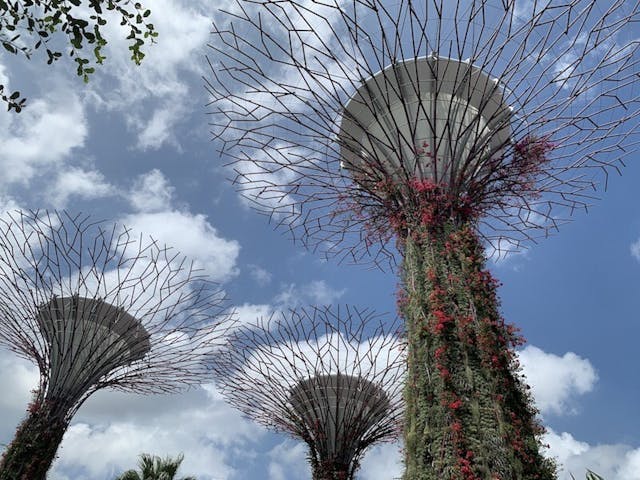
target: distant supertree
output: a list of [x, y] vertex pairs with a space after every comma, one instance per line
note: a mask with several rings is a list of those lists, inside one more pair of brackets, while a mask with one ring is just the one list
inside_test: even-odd
[[403, 351], [404, 340], [399, 337], [397, 322], [386, 323], [371, 311], [346, 308], [301, 308], [260, 320], [255, 324], [242, 326], [229, 335], [227, 345], [215, 359], [216, 383], [228, 401], [249, 417], [270, 428], [288, 433], [304, 441], [308, 447], [308, 457], [312, 467], [314, 480], [352, 480], [359, 465], [359, 461], [366, 449], [374, 443], [398, 437], [402, 408], [402, 392], [406, 367]]
[[4, 451], [0, 465], [0, 480], [44, 480], [72, 417], [92, 393], [103, 388], [145, 393], [174, 392], [199, 383], [207, 374], [207, 365], [232, 317], [224, 308], [224, 296], [216, 285], [203, 278], [185, 258], [153, 240], [135, 236], [121, 225], [106, 226], [85, 216], [43, 212], [18, 212], [5, 215], [0, 221], [0, 344], [38, 365], [40, 381], [25, 419], [19, 426], [13, 440]]
[[231, 161], [239, 190], [261, 210], [311, 248], [355, 262], [371, 260], [381, 266], [401, 253], [403, 286], [398, 303], [407, 323], [408, 345], [407, 415], [405, 429], [406, 479], [514, 479], [553, 478], [555, 468], [539, 454], [541, 427], [515, 360], [514, 347], [522, 341], [500, 316], [495, 281], [485, 267], [485, 247], [506, 253], [552, 230], [576, 209], [585, 209], [597, 184], [636, 146], [640, 102], [638, 96], [638, 42], [629, 26], [640, 19], [638, 0], [533, 0], [319, 1], [237, 1], [215, 27], [211, 65], [212, 124], [215, 136], [224, 140], [223, 151]]

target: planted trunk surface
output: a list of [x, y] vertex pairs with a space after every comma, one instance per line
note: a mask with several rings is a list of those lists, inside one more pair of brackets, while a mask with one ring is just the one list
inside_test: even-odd
[[47, 472], [50, 468], [67, 427], [67, 423], [64, 419], [64, 413], [51, 402], [45, 401], [35, 401], [30, 405], [27, 418], [18, 426], [15, 437], [5, 451], [0, 462], [0, 480], [45, 480]]
[[529, 389], [518, 373], [519, 368], [514, 349], [522, 340], [512, 326], [505, 324], [499, 312], [497, 283], [485, 268], [485, 255], [481, 244], [471, 224], [452, 220], [407, 235], [404, 239], [403, 287], [399, 293], [399, 308], [406, 321], [408, 340], [408, 375], [405, 393], [406, 405], [405, 444], [405, 480], [550, 480], [556, 478], [554, 464], [540, 454], [540, 436], [544, 430], [538, 422]]

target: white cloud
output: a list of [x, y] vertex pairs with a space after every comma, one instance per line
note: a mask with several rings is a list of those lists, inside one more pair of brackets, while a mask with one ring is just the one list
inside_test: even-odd
[[235, 312], [240, 324], [255, 324], [258, 319], [267, 319], [274, 313], [274, 307], [267, 304], [250, 304], [246, 303], [235, 308]]
[[536, 403], [542, 414], [551, 413], [559, 414], [576, 413], [575, 397], [588, 392], [592, 390], [598, 377], [594, 368], [588, 360], [580, 357], [572, 352], [567, 352], [561, 357], [554, 354], [545, 352], [534, 346], [530, 345], [518, 352], [528, 384], [532, 387]]
[[560, 464], [562, 469], [558, 480], [571, 480], [571, 473], [577, 479], [583, 479], [587, 469], [591, 470], [600, 475], [607, 480], [640, 480], [640, 448], [635, 448], [622, 444], [604, 444], [592, 445], [575, 439], [570, 433], [565, 432], [558, 434], [550, 429], [543, 440], [551, 445], [549, 456], [556, 458]]
[[276, 294], [271, 303], [257, 304], [245, 303], [236, 307], [235, 311], [240, 324], [255, 324], [257, 320], [262, 319], [266, 320], [271, 317], [274, 313], [282, 312], [286, 312], [290, 309], [299, 307], [331, 305], [337, 300], [344, 295], [347, 289], [336, 290], [329, 285], [323, 280], [315, 280], [308, 283], [300, 285], [294, 283], [282, 286], [280, 292]]
[[[74, 423], [66, 433], [59, 451], [60, 458], [54, 465], [51, 475], [52, 480], [59, 480], [69, 476], [77, 480], [100, 478], [111, 478], [125, 470], [136, 466], [139, 453], [145, 452], [162, 456], [184, 453], [185, 459], [180, 469], [181, 475], [193, 475], [202, 480], [219, 480], [232, 478], [234, 474], [231, 459], [236, 449], [247, 451], [251, 443], [264, 435], [263, 429], [242, 418], [235, 410], [221, 401], [213, 386], [209, 385], [207, 389], [200, 389], [183, 395], [171, 397], [169, 401], [156, 404], [144, 397], [114, 392], [103, 392], [112, 399], [121, 397], [111, 405], [103, 401], [100, 409], [111, 419], [119, 419], [110, 423], [93, 422], [81, 421]], [[127, 415], [127, 397], [133, 406], [146, 407], [146, 412], [141, 415]], [[100, 403], [99, 398], [91, 398], [83, 408], [91, 414], [93, 403]]]
[[250, 264], [248, 265], [249, 273], [254, 280], [261, 286], [266, 286], [271, 282], [272, 278], [272, 274], [268, 271], [261, 267], [257, 265]]
[[165, 211], [170, 209], [172, 199], [175, 188], [171, 186], [166, 178], [159, 169], [154, 169], [139, 176], [135, 181], [129, 193], [129, 200], [132, 206], [136, 211], [143, 212], [152, 212]]
[[[135, 467], [140, 453], [146, 452], [163, 456], [184, 453], [185, 459], [180, 471], [184, 475], [193, 475], [202, 480], [224, 480], [235, 478], [232, 464], [243, 465], [238, 459], [250, 454], [254, 442], [259, 442], [264, 438], [265, 430], [244, 418], [235, 410], [224, 402], [212, 383], [179, 395], [144, 396], [113, 391], [100, 391], [93, 395], [80, 410], [65, 435], [49, 477], [53, 480], [87, 480], [113, 478], [124, 470]], [[15, 427], [25, 413], [30, 397], [30, 390], [37, 386], [38, 376], [36, 367], [5, 350], [0, 350], [0, 383], [6, 390], [0, 398], [0, 445], [11, 441]]]
[[95, 170], [84, 170], [76, 167], [63, 170], [59, 172], [54, 184], [49, 188], [49, 195], [53, 204], [57, 209], [65, 206], [71, 197], [79, 197], [85, 199], [93, 199], [108, 196], [116, 192], [115, 187], [106, 181], [102, 173]]
[[[2, 103], [3, 107], [0, 111], [0, 135], [2, 135], [1, 131], [2, 132], [6, 132], [10, 125], [15, 121], [13, 113], [6, 112], [6, 104]], [[4, 85], [5, 91], [5, 95], [7, 92], [11, 93], [10, 82], [9, 76], [7, 74], [9, 70], [0, 60], [0, 85]]]
[[293, 284], [284, 285], [279, 292], [275, 296], [270, 303], [257, 304], [245, 303], [235, 307], [236, 318], [239, 320], [239, 325], [244, 324], [254, 324], [261, 319], [266, 320], [275, 314], [281, 314], [278, 312], [287, 312], [290, 308], [305, 307], [312, 305], [319, 306], [332, 304], [345, 293], [345, 289], [339, 290], [334, 289], [325, 282], [316, 280], [303, 285]]
[[[93, 395], [80, 410], [64, 438], [57, 461], [50, 475], [52, 480], [87, 480], [97, 478], [111, 478], [136, 464], [139, 453], [146, 452], [165, 456], [186, 453], [181, 475], [193, 475], [202, 480], [232, 480], [242, 473], [243, 461], [256, 455], [252, 446], [264, 439], [265, 429], [241, 417], [239, 413], [223, 402], [222, 397], [213, 384], [206, 384], [202, 388], [171, 396], [142, 396], [112, 391], [101, 391]], [[622, 444], [591, 444], [577, 439], [567, 432], [557, 433], [550, 428], [544, 439], [551, 447], [548, 455], [555, 457], [563, 467], [559, 480], [570, 480], [571, 472], [577, 480], [584, 478], [585, 469], [589, 468], [609, 480], [638, 480], [640, 468], [640, 448]], [[24, 414], [30, 395], [29, 391], [37, 385], [38, 375], [36, 367], [7, 350], [0, 350], [0, 383], [7, 393], [0, 398], [0, 444], [10, 441], [15, 425]], [[265, 463], [269, 480], [295, 480], [309, 476], [310, 467], [306, 461], [306, 444], [293, 440], [285, 440], [274, 447], [268, 454]], [[357, 478], [364, 480], [388, 480], [400, 477], [402, 470], [401, 444], [378, 444], [367, 451]], [[562, 377], [551, 376], [557, 384], [565, 381], [564, 371], [577, 360], [570, 355], [555, 356], [530, 346], [536, 366], [540, 360], [546, 368], [553, 364]], [[555, 391], [551, 404], [561, 403], [566, 397], [562, 391]], [[266, 306], [250, 306], [254, 311], [267, 310]], [[585, 360], [579, 359], [577, 366], [584, 365]]]
[[[249, 158], [233, 162], [228, 168], [229, 173], [236, 176], [237, 188], [241, 193], [241, 201], [244, 206], [251, 207], [254, 201], [263, 207], [273, 209], [275, 215], [282, 218], [285, 222], [294, 220], [300, 211], [300, 207], [297, 203], [296, 197], [290, 194], [291, 185], [306, 185], [310, 181], [303, 177], [297, 170], [308, 163], [305, 159], [307, 153], [304, 149], [280, 142], [274, 145], [263, 146], [260, 142], [256, 142], [261, 147], [252, 149]], [[286, 168], [293, 163], [293, 168]]]
[[301, 305], [330, 305], [340, 298], [346, 293], [346, 289], [335, 290], [323, 280], [315, 280], [303, 285], [291, 284], [287, 285], [283, 289], [274, 299], [277, 304], [287, 307], [293, 307]]
[[3, 393], [0, 397], [0, 444], [4, 443], [1, 439], [8, 439], [12, 437], [18, 419], [24, 416], [28, 405], [31, 400], [31, 390], [38, 386], [39, 373], [37, 367], [32, 363], [19, 357], [12, 352], [0, 346], [0, 383], [3, 389]]
[[17, 202], [16, 200], [8, 196], [0, 196], [0, 217], [7, 219], [7, 213], [15, 212], [17, 210], [21, 210], [22, 208]]
[[640, 261], [640, 239], [638, 239], [638, 240], [630, 245], [630, 250], [631, 254], [636, 260]]
[[152, 213], [140, 213], [127, 215], [121, 220], [126, 226], [132, 228], [135, 232], [150, 236], [162, 243], [167, 245], [196, 262], [196, 268], [200, 268], [215, 281], [225, 281], [237, 274], [236, 264], [240, 249], [238, 241], [223, 239], [208, 221], [205, 215], [172, 210]]
[[31, 100], [21, 114], [0, 111], [0, 145], [2, 145], [2, 156], [0, 160], [0, 167], [3, 173], [0, 183], [7, 185], [15, 183], [26, 185], [37, 175], [43, 175], [63, 169], [65, 163], [74, 151], [84, 146], [88, 131], [84, 110], [77, 96], [61, 88], [43, 98]]
[[534, 12], [538, 11], [540, 10], [534, 10], [534, 5], [538, 5], [538, 2], [534, 2], [533, 0], [522, 0], [513, 2], [515, 16], [518, 17], [520, 21], [528, 21], [533, 16]]
[[[268, 470], [268, 480], [297, 480], [301, 478], [309, 478], [311, 474], [311, 468], [306, 458], [307, 452], [307, 445], [300, 441], [287, 440], [275, 446], [269, 453], [270, 460]], [[367, 450], [361, 462], [361, 466], [355, 477], [362, 480], [389, 480], [401, 478], [403, 465], [400, 443], [384, 443], [373, 446]]]
[[149, 6], [152, 12], [149, 18], [159, 33], [156, 45], [147, 44], [142, 48], [146, 55], [140, 66], [133, 65], [129, 57], [128, 42], [125, 38], [129, 32], [116, 21], [108, 22], [102, 35], [110, 39], [106, 51], [107, 58], [105, 67], [95, 75], [106, 75], [117, 82], [115, 88], [110, 87], [108, 96], [103, 94], [103, 82], [93, 81], [89, 87], [97, 87], [92, 91], [97, 105], [121, 112], [124, 116], [128, 127], [138, 135], [137, 147], [143, 149], [157, 149], [165, 145], [181, 146], [175, 131], [177, 125], [186, 121], [200, 102], [189, 85], [189, 79], [198, 80], [203, 66], [201, 50], [207, 43], [211, 26], [211, 18], [215, 9], [209, 2], [186, 0], [156, 0]]
[[268, 480], [291, 480], [311, 477], [310, 472], [311, 468], [307, 461], [306, 457], [308, 452], [306, 444], [290, 440], [286, 440], [273, 448], [269, 453], [270, 461], [268, 467]]
[[[594, 471], [607, 480], [640, 480], [640, 449], [621, 444], [606, 445], [593, 445], [577, 440], [570, 434], [566, 432], [559, 434], [550, 429], [544, 439], [544, 443], [549, 443], [551, 448], [546, 455], [556, 458], [560, 464], [559, 480], [572, 480], [571, 473], [578, 480], [583, 480], [587, 469]], [[357, 477], [362, 480], [388, 480], [401, 478], [403, 469], [402, 446], [401, 442], [391, 444], [378, 444], [369, 449], [362, 460]], [[270, 453], [271, 461], [269, 465], [269, 480], [295, 480], [309, 476], [310, 466], [305, 462], [306, 447], [302, 442], [296, 443], [288, 440], [274, 447]]]
[[167, 245], [196, 262], [196, 268], [200, 268], [215, 281], [224, 281], [236, 275], [238, 271], [236, 264], [240, 249], [238, 241], [223, 239], [204, 215], [177, 210], [172, 204], [174, 189], [160, 170], [154, 169], [138, 177], [126, 197], [136, 212], [123, 217], [122, 223], [136, 232], [152, 237], [161, 243]]
[[[300, 441], [286, 440], [273, 448], [269, 453], [270, 461], [268, 467], [268, 480], [297, 480], [301, 478], [309, 478], [311, 474], [311, 467], [307, 460], [307, 445]], [[373, 446], [367, 450], [361, 462], [361, 466], [355, 477], [362, 480], [389, 480], [401, 478], [403, 467], [401, 445], [397, 443], [384, 443]]]
[[179, 145], [173, 141], [172, 134], [172, 130], [184, 114], [184, 108], [180, 105], [172, 104], [155, 110], [150, 120], [139, 133], [138, 146], [144, 150], [151, 149], [158, 149], [165, 143], [171, 143], [177, 146]]
[[619, 469], [619, 474], [621, 478], [628, 479], [633, 479], [637, 480], [640, 476], [640, 448], [636, 448], [636, 449], [625, 452], [625, 460], [623, 464]]
[[6, 68], [4, 65], [0, 64], [0, 85], [3, 85], [5, 89], [5, 93], [9, 91], [10, 89], [9, 82], [9, 78], [6, 74], [5, 72]]
[[374, 446], [367, 451], [361, 463], [360, 476], [363, 480], [389, 480], [401, 478], [404, 468], [401, 447], [401, 443], [385, 443]]

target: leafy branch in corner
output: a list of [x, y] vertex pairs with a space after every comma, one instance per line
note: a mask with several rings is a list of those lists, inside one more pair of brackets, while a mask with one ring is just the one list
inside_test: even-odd
[[[35, 50], [44, 49], [47, 55], [47, 64], [51, 64], [62, 57], [63, 52], [55, 48], [49, 48], [49, 41], [56, 35], [65, 35], [71, 48], [67, 55], [75, 61], [77, 74], [85, 83], [89, 81], [89, 76], [95, 72], [96, 65], [101, 65], [106, 58], [103, 54], [103, 48], [108, 42], [103, 36], [101, 28], [107, 24], [107, 13], [112, 12], [119, 17], [121, 26], [129, 31], [127, 38], [132, 61], [138, 66], [146, 55], [141, 49], [146, 42], [154, 43], [158, 35], [153, 24], [149, 22], [150, 10], [144, 8], [141, 3], [125, 0], [0, 0], [0, 42], [4, 50], [12, 54], [22, 54], [29, 60]], [[25, 105], [26, 99], [22, 98], [19, 91], [5, 92], [5, 86], [0, 84], [0, 97], [7, 105], [9, 110], [20, 112]]]

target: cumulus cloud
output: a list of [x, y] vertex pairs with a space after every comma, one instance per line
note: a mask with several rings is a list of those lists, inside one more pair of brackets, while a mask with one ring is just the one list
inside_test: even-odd
[[261, 267], [257, 265], [250, 264], [248, 265], [249, 273], [254, 280], [261, 286], [266, 286], [271, 282], [272, 278], [272, 274], [268, 271]]
[[315, 280], [303, 285], [293, 284], [286, 285], [278, 295], [274, 299], [277, 304], [291, 308], [296, 306], [309, 304], [318, 305], [329, 305], [341, 298], [346, 293], [346, 289], [337, 290], [330, 286], [323, 280]]
[[166, 212], [142, 213], [127, 215], [122, 220], [124, 224], [135, 231], [149, 235], [155, 239], [172, 247], [178, 252], [196, 261], [196, 267], [202, 268], [204, 272], [216, 281], [225, 281], [237, 274], [236, 260], [239, 254], [240, 246], [237, 241], [223, 239], [208, 221], [206, 215], [175, 211], [164, 211]]
[[[136, 467], [139, 453], [146, 452], [164, 456], [184, 452], [185, 458], [181, 471], [183, 475], [194, 475], [203, 480], [219, 480], [235, 478], [233, 464], [242, 464], [235, 457], [251, 450], [253, 443], [261, 440], [266, 433], [263, 428], [241, 417], [240, 413], [225, 403], [213, 384], [178, 395], [144, 396], [113, 391], [100, 391], [93, 395], [82, 407], [66, 433], [58, 453], [59, 457], [48, 476], [53, 480], [87, 480], [99, 478], [113, 478], [124, 470]], [[0, 383], [6, 391], [0, 398], [0, 444], [11, 442], [15, 427], [24, 416], [31, 397], [30, 391], [38, 385], [38, 372], [35, 366], [4, 349], [0, 349]]]
[[186, 116], [185, 107], [179, 103], [173, 103], [157, 109], [153, 113], [149, 121], [139, 132], [138, 145], [142, 150], [155, 149], [160, 148], [163, 144], [168, 143], [180, 148], [179, 144], [173, 136], [173, 129], [180, 119]]
[[238, 241], [223, 239], [204, 215], [176, 209], [172, 204], [172, 199], [174, 190], [160, 170], [155, 169], [136, 178], [127, 198], [136, 212], [123, 217], [122, 222], [136, 232], [149, 235], [160, 242], [166, 244], [196, 262], [196, 268], [200, 268], [214, 280], [222, 282], [236, 275], [238, 271], [236, 264], [240, 249]]
[[630, 250], [631, 254], [636, 260], [640, 261], [640, 239], [638, 239], [638, 240], [630, 245]]
[[108, 22], [103, 35], [110, 40], [106, 50], [107, 66], [98, 73], [117, 83], [110, 86], [108, 96], [103, 94], [100, 82], [96, 82], [93, 94], [98, 105], [122, 113], [128, 126], [138, 135], [137, 147], [144, 150], [159, 148], [166, 145], [181, 146], [175, 131], [176, 127], [190, 117], [191, 113], [200, 103], [188, 83], [199, 78], [202, 65], [201, 50], [208, 40], [213, 12], [218, 9], [206, 1], [178, 0], [158, 0], [150, 7], [152, 12], [150, 19], [159, 33], [156, 44], [143, 47], [146, 56], [140, 66], [132, 66], [126, 38], [128, 32], [115, 21]]
[[251, 324], [260, 319], [266, 319], [278, 312], [285, 312], [290, 309], [300, 307], [305, 307], [311, 305], [319, 306], [332, 304], [345, 294], [346, 289], [337, 290], [330, 286], [323, 280], [315, 280], [308, 283], [302, 284], [295, 284], [295, 283], [283, 285], [280, 290], [273, 298], [270, 303], [256, 304], [245, 303], [235, 308], [235, 311], [240, 324]]
[[7, 196], [0, 196], [0, 217], [5, 218], [7, 214], [13, 212], [17, 210], [21, 210], [22, 208], [14, 198]]
[[9, 79], [5, 72], [6, 71], [6, 67], [2, 64], [0, 62], [0, 84], [4, 86], [6, 91], [9, 91], [10, 89], [9, 83]]
[[49, 188], [49, 196], [53, 204], [57, 209], [65, 206], [71, 197], [76, 197], [84, 199], [94, 199], [108, 196], [116, 193], [115, 187], [105, 180], [104, 176], [99, 172], [95, 170], [85, 170], [81, 168], [68, 168], [59, 172], [54, 184]]
[[384, 480], [401, 479], [403, 470], [403, 462], [401, 449], [402, 447], [400, 443], [387, 443], [377, 445], [368, 450], [361, 463], [361, 468], [360, 473], [362, 478], [366, 480]]
[[599, 444], [593, 445], [577, 440], [570, 433], [564, 432], [559, 434], [550, 428], [543, 441], [550, 444], [549, 456], [557, 459], [562, 469], [559, 476], [559, 480], [572, 480], [571, 474], [577, 479], [584, 478], [587, 467], [607, 480], [635, 480], [639, 479], [640, 463], [640, 447], [634, 448], [628, 445], [620, 444]]
[[30, 391], [38, 386], [39, 375], [37, 367], [32, 363], [20, 358], [14, 353], [0, 347], [0, 383], [3, 389], [3, 393], [0, 397], [0, 445], [11, 438], [18, 420], [24, 416], [32, 395]]
[[[333, 304], [345, 294], [346, 289], [335, 289], [328, 284], [323, 280], [314, 280], [307, 283], [301, 284], [294, 283], [282, 285], [279, 292], [273, 297], [269, 303], [254, 304], [250, 303], [245, 303], [236, 307], [235, 312], [240, 324], [253, 324], [260, 319], [266, 319], [279, 312], [285, 312], [290, 309], [312, 305], [319, 306], [327, 306]], [[261, 276], [266, 273], [270, 280], [270, 274], [265, 271], [257, 274]], [[255, 276], [255, 270], [250, 271], [250, 275]], [[256, 267], [250, 265], [249, 268]]]
[[[241, 417], [239, 413], [224, 403], [214, 384], [206, 384], [202, 388], [171, 396], [143, 396], [111, 391], [101, 391], [93, 395], [80, 410], [64, 438], [58, 459], [50, 475], [53, 480], [87, 480], [97, 478], [110, 478], [136, 465], [138, 454], [144, 452], [162, 455], [175, 455], [183, 451], [186, 456], [181, 471], [183, 475], [193, 475], [202, 480], [240, 479], [247, 459], [260, 454], [252, 449], [267, 435], [263, 428]], [[637, 480], [640, 469], [640, 447], [621, 444], [590, 444], [575, 438], [571, 433], [549, 430], [543, 441], [550, 444], [548, 455], [555, 457], [563, 467], [559, 480], [571, 480], [570, 474], [582, 479], [587, 467], [609, 480]], [[559, 356], [547, 353], [535, 347], [529, 347], [521, 353], [529, 376], [538, 376], [535, 388], [545, 393], [545, 403], [551, 406], [565, 405], [560, 411], [567, 411], [567, 391], [553, 387], [569, 381], [574, 396], [587, 392], [595, 381], [590, 363], [574, 354]], [[30, 390], [37, 386], [38, 374], [36, 367], [7, 350], [0, 350], [0, 382], [6, 393], [0, 397], [0, 443], [8, 443], [12, 437], [15, 426], [23, 416], [30, 398]], [[306, 446], [301, 442], [288, 439], [279, 443], [266, 454], [265, 463], [269, 480], [296, 480], [309, 475], [309, 466], [306, 461]], [[402, 475], [401, 444], [382, 444], [370, 448], [363, 459], [359, 477], [363, 480], [389, 480]], [[246, 314], [253, 316], [270, 311], [268, 305], [245, 305]]]
[[[231, 465], [235, 450], [247, 450], [251, 443], [264, 435], [264, 430], [241, 417], [237, 412], [223, 402], [212, 384], [207, 387], [178, 396], [169, 397], [169, 401], [155, 403], [145, 398], [114, 392], [100, 392], [114, 402], [109, 404], [96, 396], [88, 401], [84, 408], [89, 415], [84, 414], [85, 420], [74, 423], [67, 432], [61, 445], [60, 456], [51, 473], [52, 480], [77, 479], [111, 478], [124, 470], [135, 467], [139, 453], [146, 452], [162, 456], [169, 455], [174, 456], [182, 452], [186, 455], [181, 468], [182, 475], [193, 475], [202, 480], [219, 480], [232, 478], [235, 470]], [[98, 408], [111, 419], [119, 419], [108, 423], [101, 421], [90, 423], [86, 421], [94, 408], [91, 403], [101, 404]], [[146, 406], [146, 413], [139, 415], [127, 415], [127, 403], [132, 403], [134, 413], [138, 402], [138, 407]]]
[[139, 176], [134, 182], [129, 194], [129, 200], [132, 206], [136, 211], [143, 212], [154, 212], [170, 210], [172, 198], [175, 190], [170, 184], [167, 178], [158, 169], [154, 169], [144, 174]]
[[289, 480], [303, 478], [308, 478], [310, 475], [310, 467], [306, 459], [307, 449], [305, 443], [287, 440], [275, 446], [269, 453], [268, 480]]
[[[597, 473], [607, 480], [637, 480], [640, 469], [640, 448], [622, 444], [607, 444], [593, 445], [576, 439], [568, 432], [557, 433], [550, 428], [543, 441], [550, 444], [550, 450], [545, 454], [556, 459], [560, 465], [559, 480], [580, 480], [584, 478], [587, 468]], [[376, 445], [369, 449], [362, 460], [358, 478], [365, 480], [389, 480], [401, 478], [403, 469], [402, 462], [402, 443]], [[308, 476], [309, 466], [304, 462], [302, 442], [297, 444], [287, 441], [275, 447], [272, 451], [274, 459], [269, 465], [269, 480], [295, 480]]]
[[528, 384], [532, 387], [536, 403], [542, 414], [552, 413], [557, 414], [577, 413], [575, 401], [576, 396], [586, 393], [592, 390], [598, 377], [594, 368], [588, 360], [580, 357], [572, 352], [567, 352], [561, 357], [552, 353], [548, 353], [534, 346], [529, 345], [518, 353]]
[[16, 184], [28, 185], [32, 179], [38, 175], [49, 174], [53, 171], [61, 169], [74, 151], [84, 146], [88, 131], [83, 105], [76, 95], [60, 88], [45, 98], [31, 100], [28, 108], [18, 115], [11, 112], [0, 112], [0, 142], [3, 151], [0, 164], [3, 173], [0, 183], [5, 185]]
[[246, 323], [247, 324], [253, 324], [259, 319], [267, 319], [273, 314], [274, 310], [273, 306], [266, 304], [250, 304], [246, 303], [235, 308], [235, 312], [240, 324]]

